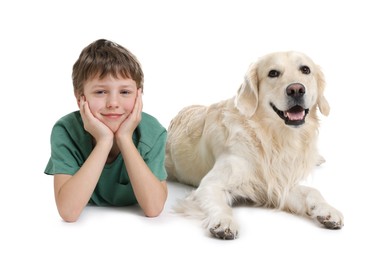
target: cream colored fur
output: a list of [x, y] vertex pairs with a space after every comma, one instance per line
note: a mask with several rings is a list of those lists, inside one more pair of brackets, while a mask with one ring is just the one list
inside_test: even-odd
[[[317, 136], [319, 124], [317, 110], [327, 116], [330, 108], [323, 94], [325, 85], [323, 75], [319, 67], [307, 55], [296, 52], [279, 52], [266, 55], [250, 66], [240, 87], [234, 97], [208, 106], [196, 105], [184, 108], [172, 121], [169, 127], [166, 151], [166, 167], [170, 178], [197, 188], [176, 206], [175, 211], [188, 215], [201, 217], [207, 230], [217, 237], [224, 239], [235, 239], [238, 233], [238, 225], [233, 217], [231, 206], [236, 202], [249, 201], [257, 206], [272, 207], [302, 215], [306, 215], [317, 220], [327, 228], [336, 229], [343, 227], [343, 217], [341, 213], [326, 202], [316, 189], [299, 185], [322, 159], [317, 152]], [[273, 109], [271, 103], [281, 111], [287, 111], [291, 105], [291, 98], [286, 94], [288, 85], [300, 83], [306, 89], [302, 99], [303, 106], [309, 110], [304, 123], [298, 126], [286, 125]], [[308, 74], [302, 73], [303, 64], [311, 70]], [[278, 77], [269, 77], [272, 70], [280, 73]]]

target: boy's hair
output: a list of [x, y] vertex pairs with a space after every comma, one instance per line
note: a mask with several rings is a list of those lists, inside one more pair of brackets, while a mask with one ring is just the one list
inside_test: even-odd
[[130, 51], [116, 43], [103, 39], [98, 39], [83, 49], [78, 59], [73, 66], [72, 77], [74, 92], [77, 97], [83, 94], [84, 83], [89, 79], [97, 76], [101, 79], [108, 75], [115, 77], [129, 78], [135, 81], [138, 89], [143, 89], [144, 76], [139, 62], [135, 56]]

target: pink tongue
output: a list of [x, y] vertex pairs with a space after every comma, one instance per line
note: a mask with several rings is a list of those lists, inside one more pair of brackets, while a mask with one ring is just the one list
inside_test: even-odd
[[294, 113], [290, 112], [286, 112], [286, 114], [290, 121], [291, 120], [303, 120], [305, 112], [304, 113], [304, 109], [303, 111]]

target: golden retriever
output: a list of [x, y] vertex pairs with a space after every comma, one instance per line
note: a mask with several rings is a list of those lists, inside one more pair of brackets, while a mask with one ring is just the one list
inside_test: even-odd
[[262, 57], [249, 67], [243, 82], [234, 97], [208, 106], [195, 105], [184, 108], [170, 123], [166, 148], [166, 167], [170, 179], [197, 187], [190, 194], [176, 205], [175, 211], [186, 215], [202, 217], [205, 228], [214, 236], [223, 239], [235, 239], [238, 234], [238, 225], [232, 215], [232, 204], [242, 202], [250, 202], [260, 206], [280, 209], [300, 215], [305, 215], [316, 220], [327, 229], [340, 229], [343, 225], [343, 214], [328, 204], [317, 190], [300, 184], [322, 159], [317, 150], [317, 138], [319, 123], [317, 110], [327, 117], [330, 107], [324, 96], [325, 81], [321, 69], [306, 55], [297, 51], [271, 53]]

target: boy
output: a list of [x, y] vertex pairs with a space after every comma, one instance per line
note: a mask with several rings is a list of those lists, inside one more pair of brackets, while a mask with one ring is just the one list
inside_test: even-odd
[[57, 208], [60, 215], [66, 222], [73, 222], [77, 220], [87, 203], [103, 206], [124, 206], [138, 203], [147, 217], [156, 217], [162, 212], [167, 196], [166, 171], [164, 167], [165, 147], [167, 135], [166, 129], [154, 118], [142, 111], [143, 72], [136, 57], [125, 48], [111, 41], [100, 39], [85, 47], [73, 67], [72, 77], [75, 95], [80, 110], [73, 112], [63, 117], [54, 125], [51, 135], [51, 156], [44, 172], [50, 175], [54, 175], [54, 191]]

